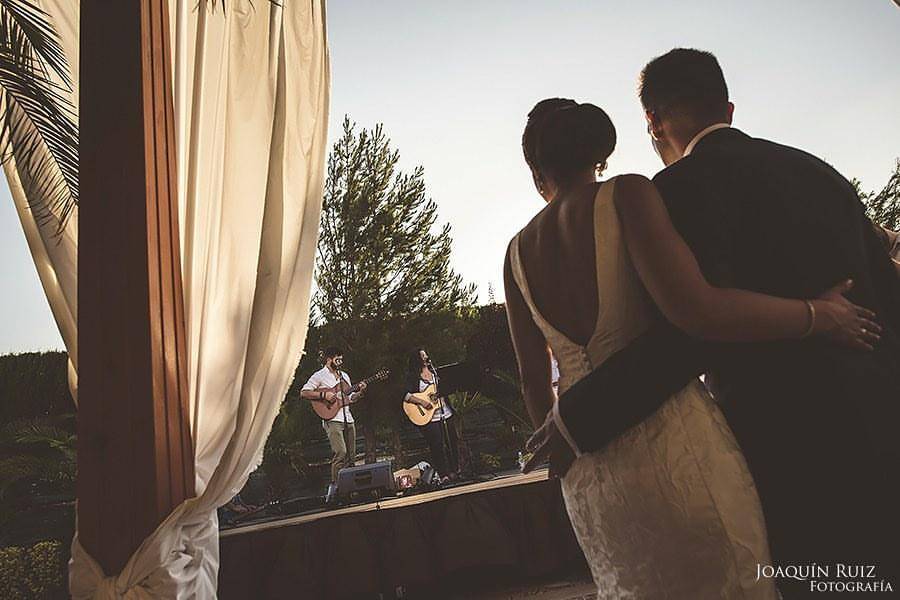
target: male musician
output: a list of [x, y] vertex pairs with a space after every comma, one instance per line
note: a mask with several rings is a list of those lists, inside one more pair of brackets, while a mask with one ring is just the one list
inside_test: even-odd
[[411, 354], [404, 402], [420, 405], [429, 410], [435, 404], [439, 405], [430, 422], [418, 428], [428, 445], [433, 464], [443, 482], [458, 477], [459, 471], [458, 437], [452, 410], [445, 398], [434, 397], [430, 402], [412, 395], [424, 391], [437, 380], [436, 371], [424, 349], [418, 348]]
[[[351, 384], [349, 376], [339, 369], [343, 362], [343, 352], [338, 347], [328, 347], [323, 354], [324, 366], [312, 375], [301, 390], [301, 398], [314, 402], [325, 402], [330, 404], [342, 401], [342, 393], [337, 385], [342, 378], [348, 388]], [[323, 423], [333, 455], [331, 463], [331, 482], [335, 484], [339, 470], [354, 463], [355, 459], [355, 426], [350, 407], [344, 405], [334, 418]], [[361, 398], [366, 388], [365, 382], [360, 382], [359, 391], [349, 394], [346, 400], [352, 403]]]

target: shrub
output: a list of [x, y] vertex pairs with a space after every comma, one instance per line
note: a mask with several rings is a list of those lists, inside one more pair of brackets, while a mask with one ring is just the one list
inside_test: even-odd
[[64, 597], [65, 593], [66, 566], [63, 559], [62, 543], [54, 540], [39, 542], [29, 548], [13, 547], [0, 548], [0, 598], [11, 600], [25, 600]]
[[0, 597], [10, 600], [17, 600], [27, 598], [22, 590], [26, 572], [25, 555], [25, 551], [19, 547], [8, 547], [6, 548], [0, 548]]
[[39, 541], [27, 551], [26, 561], [27, 565], [27, 572], [25, 582], [28, 590], [34, 598], [48, 598], [59, 594], [64, 583], [65, 577], [65, 565], [63, 560], [62, 545], [60, 541]]

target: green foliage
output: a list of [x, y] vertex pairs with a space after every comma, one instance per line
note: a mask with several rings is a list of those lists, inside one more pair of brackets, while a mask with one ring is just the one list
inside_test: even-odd
[[[900, 159], [897, 159], [894, 170], [887, 183], [879, 193], [871, 193], [860, 192], [860, 196], [866, 206], [868, 215], [874, 223], [896, 231], [900, 228]], [[852, 180], [856, 187], [860, 189], [858, 180]]]
[[327, 178], [325, 183], [316, 266], [315, 315], [325, 323], [350, 319], [376, 320], [473, 306], [475, 294], [474, 286], [463, 284], [461, 276], [453, 272], [449, 264], [451, 245], [450, 225], [446, 225], [438, 232], [433, 231], [437, 216], [437, 205], [426, 196], [423, 168], [418, 166], [410, 175], [397, 171], [399, 152], [392, 147], [380, 124], [372, 130], [359, 129], [345, 116], [342, 136], [335, 144], [329, 157]]
[[54, 540], [38, 542], [29, 548], [13, 547], [0, 548], [0, 597], [7, 599], [20, 599], [25, 600], [64, 597], [65, 589], [66, 568], [62, 543]]
[[[410, 350], [419, 346], [426, 346], [437, 365], [466, 360], [490, 369], [478, 394], [454, 394], [451, 401], [457, 413], [464, 447], [473, 444], [474, 454], [461, 447], [461, 457], [468, 456], [476, 472], [492, 472], [503, 462], [510, 462], [532, 430], [520, 395], [516, 369], [504, 306], [495, 304], [464, 311], [445, 311], [391, 319], [379, 325], [366, 320], [330, 322], [310, 329], [304, 354], [268, 442], [262, 467], [275, 497], [288, 498], [287, 488], [306, 482], [321, 482], [327, 477], [329, 452], [320, 421], [305, 401], [298, 400], [300, 388], [312, 373], [321, 367], [318, 354], [324, 346], [335, 344], [344, 348], [346, 369], [355, 381], [382, 367], [391, 368], [392, 374], [388, 381], [372, 384], [367, 399], [352, 407], [359, 427], [369, 426], [374, 430], [375, 450], [378, 457], [392, 456], [397, 464], [405, 466], [427, 457], [419, 434], [408, 422], [401, 409], [404, 382]], [[480, 454], [498, 456], [496, 460], [482, 460]]]
[[69, 96], [72, 89], [69, 65], [49, 15], [31, 0], [0, 0], [0, 104], [2, 108], [2, 160], [14, 159], [29, 203], [38, 221], [54, 218], [61, 231], [78, 200], [79, 193], [78, 166], [78, 135], [77, 112]]
[[518, 379], [518, 368], [513, 347], [504, 304], [489, 304], [478, 308], [478, 318], [471, 337], [467, 341], [466, 352], [469, 359], [481, 365], [489, 370], [489, 374], [482, 383], [482, 393], [492, 401], [493, 405], [506, 425], [508, 431], [523, 436], [530, 433], [532, 429], [521, 395]]
[[486, 453], [481, 453], [478, 457], [480, 469], [487, 471], [495, 471], [499, 469], [501, 465], [500, 459], [497, 455]]
[[33, 506], [42, 492], [74, 496], [75, 459], [75, 434], [70, 430], [72, 417], [55, 419], [43, 418], [17, 420], [0, 427], [0, 524], [5, 523], [19, 511]]
[[417, 166], [410, 175], [396, 170], [399, 156], [379, 124], [373, 130], [359, 129], [345, 116], [342, 136], [332, 147], [325, 184], [316, 265], [316, 290], [313, 305], [321, 340], [343, 346], [346, 368], [358, 380], [385, 366], [395, 374], [391, 384], [372, 386], [365, 401], [353, 409], [359, 414], [366, 443], [366, 460], [375, 460], [378, 430], [397, 425], [402, 384], [406, 369], [406, 358], [416, 344], [425, 345], [442, 360], [458, 360], [461, 348], [455, 343], [440, 347], [451, 329], [457, 340], [466, 338], [460, 329], [473, 314], [475, 286], [464, 284], [461, 277], [450, 268], [451, 233], [449, 224], [436, 231], [437, 206], [426, 194], [423, 169]]
[[67, 355], [63, 352], [32, 352], [0, 356], [0, 423], [7, 423], [17, 419], [55, 416], [74, 412], [75, 408], [68, 389], [67, 372]]
[[24, 582], [26, 573], [25, 552], [21, 547], [8, 547], [6, 548], [0, 548], [0, 597], [10, 600], [17, 600], [26, 598], [21, 584]]
[[[309, 407], [297, 401], [285, 401], [266, 443], [262, 467], [267, 477], [271, 494], [278, 498], [287, 497], [290, 486], [297, 481], [311, 476], [310, 462], [311, 458], [306, 450], [307, 443], [322, 433], [321, 423]], [[293, 394], [289, 392], [288, 399], [297, 398], [299, 391]]]
[[[380, 321], [365, 319], [350, 319], [325, 323], [310, 330], [304, 355], [288, 393], [289, 402], [285, 403], [273, 429], [267, 448], [266, 461], [286, 463], [288, 454], [301, 455], [305, 462], [309, 455], [304, 451], [310, 442], [324, 439], [321, 423], [305, 401], [298, 401], [299, 390], [311, 374], [320, 368], [319, 351], [330, 345], [338, 345], [344, 349], [345, 369], [355, 382], [385, 367], [392, 372], [387, 381], [372, 383], [365, 398], [353, 407], [359, 430], [366, 438], [367, 459], [374, 460], [380, 448], [386, 448], [391, 444], [393, 432], [406, 427], [406, 418], [401, 411], [409, 356], [415, 347], [424, 346], [439, 365], [466, 359], [466, 342], [477, 325], [476, 310], [449, 310], [391, 318]], [[393, 442], [393, 448], [383, 450], [394, 455], [396, 460], [402, 462], [402, 448]], [[306, 440], [305, 445], [299, 443], [300, 439]]]
[[61, 589], [65, 580], [65, 563], [63, 559], [63, 553], [62, 544], [57, 541], [42, 541], [28, 549], [26, 561], [28, 566], [28, 573], [25, 581], [28, 589], [34, 598], [47, 598]]

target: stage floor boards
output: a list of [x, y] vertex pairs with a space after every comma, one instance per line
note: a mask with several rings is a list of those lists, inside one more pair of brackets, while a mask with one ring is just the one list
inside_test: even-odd
[[548, 477], [548, 469], [540, 469], [526, 475], [518, 474], [498, 477], [488, 481], [466, 484], [409, 496], [388, 498], [373, 502], [332, 509], [326, 509], [300, 515], [244, 525], [221, 531], [220, 538], [263, 531], [275, 528], [288, 527], [337, 516], [381, 510], [397, 509], [440, 500], [451, 497], [520, 485], [524, 485], [546, 481]]
[[469, 590], [457, 595], [450, 595], [447, 600], [517, 600], [521, 599], [534, 600], [597, 600], [597, 589], [590, 577], [590, 573], [583, 572], [571, 573], [568, 577], [556, 577], [537, 582], [511, 585], [497, 588], [482, 590]]

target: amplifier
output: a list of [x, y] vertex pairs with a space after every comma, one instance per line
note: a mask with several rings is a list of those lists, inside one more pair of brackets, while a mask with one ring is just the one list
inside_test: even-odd
[[334, 494], [336, 500], [345, 502], [380, 498], [384, 496], [393, 496], [396, 492], [396, 483], [393, 475], [392, 464], [389, 460], [344, 468], [339, 471]]

